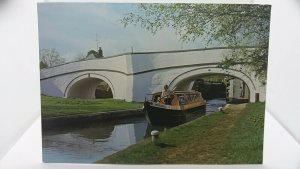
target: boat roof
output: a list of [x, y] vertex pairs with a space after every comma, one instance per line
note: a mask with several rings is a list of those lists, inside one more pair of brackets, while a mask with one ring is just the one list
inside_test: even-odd
[[[200, 93], [200, 92], [192, 90], [190, 91], [172, 91], [176, 94], [191, 94]], [[151, 94], [146, 94], [149, 95], [153, 95], [161, 93], [162, 92], [158, 92]]]
[[192, 90], [193, 91], [174, 91], [174, 93], [180, 94], [183, 93], [181, 94], [192, 93], [200, 93], [200, 92]]

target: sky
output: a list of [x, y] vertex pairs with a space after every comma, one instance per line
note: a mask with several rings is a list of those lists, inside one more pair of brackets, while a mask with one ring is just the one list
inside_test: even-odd
[[40, 49], [45, 48], [55, 48], [66, 61], [74, 61], [78, 56], [82, 55], [86, 56], [87, 52], [91, 50], [97, 50], [97, 45], [96, 38], [99, 42], [99, 47], [102, 48], [104, 57], [111, 56], [131, 51], [136, 52], [163, 51], [201, 48], [205, 47], [206, 43], [201, 41], [201, 39], [188, 43], [180, 41], [179, 37], [172, 28], [166, 28], [158, 32], [154, 35], [139, 26], [128, 25], [128, 27], [124, 27], [120, 20], [128, 13], [136, 11], [138, 4], [112, 3], [38, 3], [38, 10], [39, 40]]

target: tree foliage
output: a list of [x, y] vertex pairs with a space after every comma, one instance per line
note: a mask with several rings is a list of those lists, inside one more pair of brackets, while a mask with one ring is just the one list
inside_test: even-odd
[[187, 42], [194, 41], [199, 38], [206, 42], [206, 46], [214, 42], [218, 42], [224, 46], [233, 47], [233, 52], [225, 56], [223, 61], [219, 66], [226, 68], [241, 65], [250, 71], [255, 72], [257, 76], [263, 79], [266, 77], [268, 51], [269, 35], [270, 13], [271, 7], [267, 5], [220, 4], [140, 4], [137, 11], [127, 14], [121, 21], [125, 26], [132, 24], [146, 29], [154, 34], [161, 29], [168, 27], [172, 27], [178, 35], [179, 34], [182, 41]]
[[91, 50], [88, 52], [86, 57], [90, 56], [88, 55], [92, 55], [96, 58], [99, 58], [100, 57], [97, 51], [93, 50]]
[[48, 68], [48, 65], [46, 64], [42, 61], [40, 61], [40, 69]]
[[50, 67], [64, 63], [65, 63], [65, 59], [61, 57], [59, 53], [54, 48], [48, 49], [46, 49], [44, 48], [40, 50], [40, 67], [43, 68], [43, 67], [45, 68]]

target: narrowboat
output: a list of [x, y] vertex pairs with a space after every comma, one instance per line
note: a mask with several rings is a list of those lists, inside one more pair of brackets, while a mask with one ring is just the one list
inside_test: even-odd
[[147, 120], [153, 125], [176, 125], [181, 124], [197, 116], [205, 114], [206, 101], [203, 98], [200, 92], [194, 91], [172, 91], [168, 97], [164, 98], [160, 97], [163, 95], [160, 93], [156, 93], [148, 95], [150, 99], [145, 98], [144, 106], [144, 110]]

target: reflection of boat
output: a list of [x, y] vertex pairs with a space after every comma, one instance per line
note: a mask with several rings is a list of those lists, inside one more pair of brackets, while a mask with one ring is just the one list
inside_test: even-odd
[[151, 94], [151, 99], [145, 100], [144, 105], [144, 109], [146, 116], [147, 120], [152, 124], [157, 125], [175, 125], [183, 123], [191, 116], [200, 114], [205, 112], [206, 101], [202, 97], [200, 92], [194, 91], [173, 91], [168, 98], [160, 98], [162, 93]]

